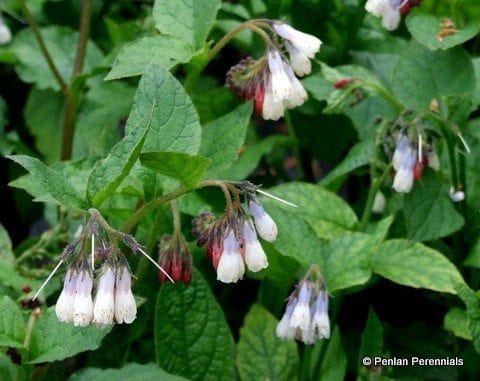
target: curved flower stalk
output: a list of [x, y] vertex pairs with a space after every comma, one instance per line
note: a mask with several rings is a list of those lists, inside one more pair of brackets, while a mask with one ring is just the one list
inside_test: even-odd
[[288, 299], [286, 310], [278, 324], [276, 329], [276, 333], [279, 338], [287, 340], [294, 339], [301, 341], [306, 344], [312, 344], [321, 339], [328, 339], [330, 336], [330, 323], [328, 313], [328, 295], [318, 267], [312, 266], [304, 278], [296, 287]]
[[[277, 120], [283, 116], [286, 109], [291, 109], [300, 106], [307, 100], [308, 96], [297, 76], [301, 77], [311, 72], [311, 60], [320, 49], [322, 42], [316, 37], [297, 30], [282, 21], [274, 20], [258, 20], [258, 25], [265, 28], [270, 34], [262, 33], [267, 40], [267, 49], [263, 57], [257, 60], [250, 58], [244, 59], [230, 69], [227, 75], [227, 86], [237, 93], [241, 97], [247, 100], [253, 99], [256, 111], [265, 119]], [[255, 23], [254, 19], [249, 23]]]

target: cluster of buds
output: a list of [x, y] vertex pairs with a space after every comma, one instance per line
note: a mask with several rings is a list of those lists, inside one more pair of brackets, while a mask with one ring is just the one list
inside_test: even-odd
[[6, 24], [2, 16], [0, 14], [0, 45], [2, 45], [6, 44], [10, 42], [12, 38], [11, 30], [9, 28]]
[[389, 31], [392, 31], [398, 28], [402, 15], [407, 15], [412, 7], [420, 6], [421, 0], [368, 0], [365, 5], [365, 10], [376, 17], [380, 17], [382, 26]]
[[194, 232], [197, 236], [197, 245], [206, 247], [206, 254], [217, 271], [217, 279], [225, 283], [234, 283], [243, 278], [246, 266], [251, 272], [258, 272], [268, 266], [267, 257], [258, 239], [257, 233], [264, 240], [272, 242], [277, 238], [277, 228], [276, 224], [257, 199], [252, 191], [253, 185], [247, 182], [237, 183], [237, 191], [245, 196], [247, 208], [238, 201], [226, 211], [222, 217], [218, 218], [212, 213], [203, 213], [194, 220]]
[[409, 136], [407, 132], [400, 131], [396, 139], [396, 144], [392, 159], [392, 164], [396, 173], [393, 184], [393, 188], [396, 192], [403, 193], [409, 193], [412, 188], [414, 180], [418, 180], [422, 177], [423, 169], [427, 166], [437, 171], [440, 169], [440, 165], [437, 153], [433, 142], [429, 142], [423, 138], [422, 133], [418, 133], [418, 138]]
[[286, 309], [276, 328], [276, 333], [279, 338], [287, 340], [294, 339], [301, 341], [306, 344], [314, 344], [317, 340], [330, 337], [330, 323], [328, 313], [328, 294], [321, 276], [317, 267], [313, 266], [302, 281], [296, 287], [288, 299]]
[[174, 233], [173, 236], [167, 235], [162, 236], [159, 251], [159, 264], [165, 271], [165, 273], [160, 271], [159, 274], [159, 278], [160, 282], [164, 283], [172, 279], [176, 282], [181, 281], [186, 285], [190, 283], [192, 275], [192, 257], [190, 252], [183, 237], [180, 233]]
[[55, 306], [57, 318], [63, 322], [72, 323], [76, 326], [86, 326], [93, 322], [99, 326], [106, 326], [112, 324], [114, 320], [119, 324], [124, 323], [131, 324], [136, 317], [137, 308], [131, 289], [131, 277], [127, 264], [122, 264], [118, 266], [112, 263], [104, 264], [97, 283], [95, 298], [92, 302], [93, 274], [88, 261], [84, 261], [69, 267], [64, 280], [64, 286]]
[[[316, 37], [297, 30], [284, 22], [273, 20], [261, 20], [259, 25], [266, 26], [268, 30], [275, 34], [275, 38], [269, 40], [266, 54], [257, 61], [250, 58], [244, 59], [230, 69], [227, 75], [226, 85], [247, 101], [253, 98], [256, 111], [266, 120], [277, 120], [283, 116], [286, 109], [290, 109], [302, 105], [309, 96], [296, 76], [303, 76], [311, 72], [311, 60], [319, 50], [322, 42]], [[285, 58], [287, 52], [289, 59]], [[280, 37], [281, 42], [277, 43]]]

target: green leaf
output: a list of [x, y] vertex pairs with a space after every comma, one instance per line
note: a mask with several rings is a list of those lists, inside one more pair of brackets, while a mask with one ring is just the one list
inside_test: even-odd
[[10, 262], [14, 260], [14, 256], [12, 250], [12, 243], [11, 241], [8, 233], [2, 224], [0, 224], [0, 261], [5, 262]]
[[463, 309], [455, 307], [450, 309], [444, 318], [444, 328], [449, 331], [450, 331], [456, 336], [462, 338], [466, 340], [472, 340], [472, 336], [468, 326], [468, 319], [467, 312]]
[[464, 224], [464, 219], [456, 210], [445, 189], [441, 180], [433, 171], [426, 171], [424, 175], [420, 181], [416, 182], [411, 192], [405, 195], [404, 200], [404, 212], [407, 230], [407, 238], [417, 241], [425, 241], [432, 240], [446, 236], [460, 229]]
[[15, 381], [26, 380], [27, 378], [26, 374], [23, 373], [23, 369], [19, 366], [13, 363], [10, 357], [4, 353], [0, 353], [0, 379], [3, 381]]
[[2, 296], [0, 299], [0, 309], [2, 312], [0, 319], [0, 347], [4, 347], [23, 348], [25, 337], [25, 325], [21, 310], [17, 304], [7, 296]]
[[36, 289], [42, 285], [38, 280], [34, 279], [27, 278], [21, 275], [17, 270], [13, 261], [6, 260], [2, 258], [0, 261], [0, 283], [6, 286], [11, 288], [18, 293], [20, 293], [22, 286], [27, 285], [32, 289]]
[[343, 346], [338, 326], [336, 326], [333, 330], [331, 337], [328, 341], [328, 346], [323, 360], [321, 366], [319, 380], [326, 381], [336, 381], [345, 379], [347, 359]]
[[373, 159], [374, 155], [375, 146], [373, 140], [367, 140], [354, 145], [343, 161], [339, 164], [321, 180], [321, 184], [326, 186], [336, 179], [358, 168], [368, 164]]
[[167, 69], [170, 69], [179, 63], [185, 63], [190, 60], [194, 52], [192, 46], [185, 41], [173, 36], [161, 35], [143, 37], [131, 43], [126, 45], [120, 50], [111, 70], [104, 79], [109, 80], [141, 75], [145, 73], [150, 64], [154, 64], [162, 66]]
[[192, 380], [214, 379], [219, 380], [232, 380], [234, 376], [234, 346], [232, 337], [222, 312], [206, 282], [198, 271], [194, 271], [191, 284], [187, 287], [182, 284], [164, 284], [158, 294], [155, 312], [155, 343], [156, 361], [158, 365], [169, 372], [181, 375]]
[[85, 200], [67, 180], [63, 175], [47, 166], [37, 159], [26, 155], [12, 155], [7, 157], [24, 167], [30, 174], [34, 176], [47, 192], [60, 203], [68, 207], [84, 210], [88, 208], [88, 204]]
[[480, 353], [480, 299], [477, 293], [476, 293], [465, 284], [463, 283], [457, 282], [453, 285], [458, 295], [462, 300], [465, 304], [467, 308], [467, 322], [473, 342], [476, 351]]
[[157, 29], [163, 34], [176, 37], [182, 39], [188, 43], [196, 50], [202, 47], [215, 20], [217, 12], [221, 4], [221, 0], [185, 0], [181, 1], [175, 0], [156, 0], [153, 9], [153, 16]]
[[269, 189], [268, 192], [276, 196], [295, 204], [298, 208], [292, 207], [268, 198], [264, 198], [266, 205], [269, 206], [275, 204], [283, 210], [293, 212], [307, 222], [314, 230], [319, 237], [328, 239], [344, 233], [353, 230], [358, 221], [355, 214], [348, 204], [335, 194], [319, 186], [311, 184], [299, 182], [290, 182]]
[[[15, 35], [10, 48], [16, 56], [18, 62], [15, 66], [15, 69], [22, 80], [28, 83], [35, 83], [39, 89], [45, 89], [49, 88], [58, 91], [60, 87], [49, 68], [47, 63], [30, 28], [26, 28]], [[40, 31], [50, 55], [58, 70], [67, 83], [71, 79], [76, 50], [71, 47], [76, 47], [78, 40], [78, 32], [72, 30], [66, 27], [54, 26], [41, 28]], [[88, 41], [83, 71], [87, 73], [100, 64], [103, 59], [101, 51], [90, 41]]]
[[118, 369], [111, 369], [89, 368], [84, 369], [72, 375], [69, 379], [71, 381], [106, 381], [117, 380], [140, 381], [150, 380], [173, 381], [179, 381], [186, 380], [185, 378], [167, 373], [154, 364], [144, 364], [129, 363]]
[[276, 326], [278, 322], [269, 312], [259, 305], [254, 304], [245, 318], [244, 324], [240, 331], [240, 337], [237, 348], [236, 364], [240, 375], [241, 380], [256, 380], [260, 381], [267, 380], [290, 380], [296, 378], [298, 370], [299, 362], [296, 343], [292, 341], [284, 341], [276, 337]]
[[455, 293], [452, 282], [464, 282], [462, 277], [456, 267], [445, 257], [439, 252], [423, 245], [420, 243], [413, 243], [409, 241], [400, 239], [386, 241], [380, 244], [373, 252], [371, 258], [371, 267], [374, 272], [394, 282], [404, 285], [416, 288], [424, 288], [442, 292]]
[[371, 357], [381, 356], [383, 353], [383, 328], [380, 320], [373, 310], [371, 308], [369, 311], [368, 317], [364, 331], [361, 338], [361, 343], [358, 357], [360, 365], [364, 357]]
[[[413, 40], [406, 45], [393, 69], [391, 79], [391, 88], [393, 93], [407, 108], [428, 110], [431, 100], [435, 98], [439, 101], [448, 96], [459, 95], [470, 96], [474, 90], [475, 82], [474, 69], [468, 54], [460, 47], [453, 48], [446, 51], [430, 51]], [[456, 80], [452, 81], [451, 73], [457, 73]]]
[[53, 306], [43, 312], [36, 322], [30, 338], [29, 353], [29, 359], [28, 363], [32, 364], [62, 360], [84, 351], [97, 349], [101, 344], [102, 339], [109, 333], [112, 327], [99, 328], [93, 325], [85, 327], [76, 327], [72, 324], [59, 322], [55, 313], [55, 307]]
[[233, 111], [209, 123], [203, 127], [203, 137], [199, 152], [203, 156], [210, 160], [211, 164], [205, 174], [205, 178], [225, 178], [229, 169], [238, 158], [238, 152], [245, 139], [246, 132], [250, 119], [252, 111], [252, 104], [247, 102], [238, 107]]
[[140, 159], [142, 164], [146, 167], [154, 170], [159, 173], [180, 181], [185, 188], [190, 189], [194, 189], [204, 174], [209, 164], [209, 160], [201, 156], [194, 156], [182, 153], [168, 152], [151, 152], [141, 154]]
[[440, 17], [428, 14], [415, 13], [409, 15], [406, 19], [406, 25], [413, 38], [430, 49], [433, 50], [441, 49], [445, 50], [464, 43], [477, 35], [480, 30], [480, 23], [477, 21], [471, 21], [459, 28], [455, 27], [457, 31], [451, 35], [440, 38], [438, 34], [442, 29], [442, 22], [445, 18]]

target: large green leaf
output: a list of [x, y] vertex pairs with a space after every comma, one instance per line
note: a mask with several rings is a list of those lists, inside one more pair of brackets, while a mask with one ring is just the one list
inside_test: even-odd
[[409, 15], [406, 19], [406, 25], [413, 38], [430, 49], [433, 50], [441, 49], [445, 50], [464, 43], [477, 35], [480, 30], [480, 23], [477, 21], [472, 21], [460, 27], [455, 27], [456, 31], [452, 34], [444, 37], [437, 35], [443, 29], [441, 24], [444, 18], [428, 14], [415, 13]]
[[140, 159], [142, 164], [146, 167], [154, 170], [159, 173], [180, 181], [185, 188], [190, 189], [194, 189], [204, 174], [209, 164], [209, 160], [201, 156], [195, 156], [182, 153], [168, 152], [152, 152], [141, 154]]
[[187, 287], [182, 284], [167, 284], [163, 285], [158, 295], [155, 311], [155, 348], [157, 364], [168, 372], [179, 374], [193, 380], [215, 379], [220, 380], [232, 380], [234, 376], [234, 346], [232, 337], [222, 312], [207, 284], [199, 272], [195, 270], [191, 284]]
[[432, 240], [446, 236], [460, 229], [464, 223], [463, 217], [456, 211], [450, 198], [439, 177], [435, 175], [433, 171], [427, 171], [424, 175], [421, 180], [416, 182], [411, 192], [404, 196], [404, 212], [407, 230], [407, 238], [417, 241], [425, 241]]
[[365, 328], [361, 338], [361, 345], [359, 351], [358, 360], [359, 358], [359, 364], [361, 364], [364, 357], [370, 357], [381, 356], [383, 353], [383, 328], [380, 320], [373, 310], [370, 308]]
[[454, 293], [453, 282], [463, 282], [463, 279], [456, 267], [445, 257], [439, 252], [420, 243], [413, 243], [409, 241], [400, 239], [386, 241], [377, 246], [371, 256], [371, 267], [374, 272], [394, 282], [404, 285], [416, 288], [425, 288], [441, 292]]
[[203, 138], [199, 153], [210, 160], [210, 165], [205, 175], [206, 178], [223, 178], [228, 174], [228, 170], [238, 158], [238, 152], [245, 139], [246, 132], [252, 111], [252, 106], [250, 102], [247, 102], [238, 107], [233, 111], [228, 114], [209, 123], [203, 127]]
[[347, 358], [344, 349], [338, 326], [336, 326], [333, 330], [331, 337], [328, 341], [328, 346], [320, 368], [320, 375], [318, 379], [324, 381], [332, 381], [343, 380], [345, 376], [347, 364]]
[[465, 284], [457, 282], [454, 285], [456, 291], [458, 295], [463, 301], [467, 308], [467, 322], [473, 342], [476, 351], [480, 353], [480, 298], [477, 293], [476, 293]]
[[31, 334], [29, 349], [29, 363], [38, 363], [58, 361], [84, 351], [97, 349], [101, 344], [102, 339], [109, 333], [112, 327], [99, 328], [93, 325], [85, 327], [76, 327], [72, 324], [60, 322], [57, 319], [54, 305], [43, 312], [36, 322], [33, 330]]
[[[460, 47], [453, 48], [446, 51], [431, 51], [412, 40], [406, 45], [393, 69], [391, 79], [391, 88], [394, 94], [406, 107], [414, 109], [428, 109], [432, 99], [442, 100], [444, 97], [456, 95], [470, 95], [474, 90], [475, 82], [474, 69], [468, 54]], [[454, 72], [456, 80], [451, 80]]]
[[120, 51], [115, 61], [111, 70], [105, 78], [107, 80], [129, 77], [144, 74], [150, 64], [157, 64], [169, 69], [179, 63], [185, 63], [189, 61], [193, 54], [193, 48], [185, 41], [174, 36], [162, 35], [143, 37], [123, 47]]
[[296, 344], [292, 341], [284, 341], [276, 337], [276, 326], [278, 322], [269, 312], [259, 305], [254, 304], [245, 318], [244, 324], [240, 331], [240, 337], [237, 348], [237, 352], [236, 363], [241, 379], [246, 381], [255, 380], [261, 381], [266, 380], [288, 380], [296, 378], [299, 362], [297, 348]]
[[202, 47], [215, 20], [216, 14], [221, 4], [221, 0], [185, 0], [181, 1], [175, 0], [156, 0], [153, 10], [153, 17], [157, 28], [161, 33], [182, 39], [191, 45], [195, 50]]
[[[39, 89], [46, 89], [48, 88], [59, 91], [60, 87], [56, 81], [38, 45], [30, 28], [26, 28], [16, 34], [10, 48], [18, 59], [15, 69], [23, 81], [29, 83], [35, 83]], [[58, 70], [67, 83], [71, 78], [76, 51], [73, 47], [77, 46], [78, 38], [78, 33], [66, 27], [54, 26], [39, 29], [50, 55]], [[103, 56], [100, 50], [90, 41], [87, 45], [84, 67], [84, 72], [88, 72], [101, 63]]]
[[88, 209], [88, 203], [67, 180], [62, 174], [45, 165], [39, 159], [24, 155], [14, 155], [8, 157], [22, 166], [31, 174], [52, 197], [65, 206], [78, 209]]
[[7, 296], [2, 296], [0, 299], [0, 311], [2, 311], [0, 319], [0, 347], [7, 347], [20, 348], [24, 346], [25, 332], [25, 323], [19, 306]]
[[468, 318], [466, 310], [459, 308], [455, 307], [450, 309], [444, 318], [444, 328], [449, 331], [450, 331], [456, 336], [462, 338], [466, 340], [472, 340], [472, 336], [468, 326]]
[[152, 380], [171, 381], [181, 381], [186, 379], [182, 377], [169, 374], [158, 367], [154, 364], [146, 364], [129, 363], [118, 369], [110, 369], [88, 368], [74, 374], [68, 379], [71, 381], [106, 381], [117, 380], [140, 381]]

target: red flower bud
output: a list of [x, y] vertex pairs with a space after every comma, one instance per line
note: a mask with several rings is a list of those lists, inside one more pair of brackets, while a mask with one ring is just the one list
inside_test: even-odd
[[263, 105], [265, 93], [265, 88], [261, 85], [257, 85], [255, 89], [254, 98], [254, 105], [255, 111], [259, 114], [261, 114], [263, 109]]
[[343, 88], [347, 86], [355, 81], [355, 78], [343, 78], [334, 82], [334, 87], [337, 89]]
[[413, 171], [414, 176], [414, 180], [419, 180], [422, 176], [423, 170], [425, 166], [424, 161], [417, 161], [414, 166]]
[[177, 252], [173, 259], [171, 268], [171, 272], [170, 274], [172, 278], [175, 282], [178, 282], [182, 277], [182, 262], [178, 254]]

